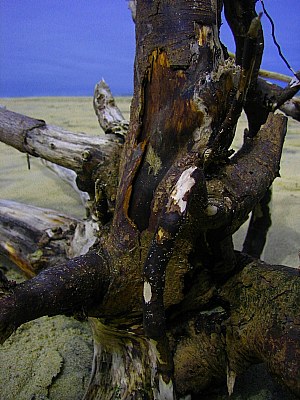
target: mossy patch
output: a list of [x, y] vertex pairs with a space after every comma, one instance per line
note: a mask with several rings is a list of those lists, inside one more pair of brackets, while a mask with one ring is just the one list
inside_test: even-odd
[[92, 338], [88, 324], [79, 322], [73, 319], [62, 316], [52, 317], [53, 318], [44, 317], [22, 325], [0, 348], [0, 400], [27, 400], [31, 399], [40, 400], [44, 399], [59, 400], [76, 400], [82, 398], [88, 384], [93, 353]]
[[149, 174], [152, 173], [153, 173], [154, 176], [157, 176], [162, 166], [162, 162], [158, 155], [155, 152], [153, 148], [150, 143], [146, 156], [146, 161], [148, 162], [149, 166]]

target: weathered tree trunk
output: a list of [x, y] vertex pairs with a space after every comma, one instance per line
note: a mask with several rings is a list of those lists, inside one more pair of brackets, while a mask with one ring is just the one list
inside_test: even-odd
[[[236, 375], [253, 363], [264, 361], [268, 364], [270, 371], [295, 393], [300, 395], [299, 302], [299, 271], [279, 266], [270, 266], [234, 251], [232, 235], [266, 195], [273, 181], [279, 173], [279, 165], [286, 128], [286, 117], [273, 114], [275, 103], [267, 104], [258, 91], [257, 78], [262, 52], [262, 29], [254, 8], [255, 1], [225, 1], [225, 10], [237, 43], [236, 64], [228, 58], [226, 50], [219, 40], [219, 29], [221, 22], [221, 1], [160, 0], [142, 1], [136, 3], [136, 39], [135, 84], [129, 130], [118, 113], [98, 120], [107, 126], [106, 131], [120, 137], [119, 141], [102, 142], [84, 152], [89, 166], [83, 169], [82, 146], [77, 148], [77, 139], [66, 133], [76, 148], [73, 154], [81, 154], [66, 165], [79, 173], [79, 187], [89, 192], [93, 204], [91, 209], [99, 220], [98, 244], [85, 255], [44, 270], [32, 279], [19, 285], [12, 285], [1, 276], [0, 338], [3, 342], [21, 323], [46, 314], [77, 313], [90, 318], [94, 339], [94, 357], [92, 375], [85, 399], [168, 399], [199, 393], [217, 380], [222, 382], [227, 377], [228, 391], [232, 392]], [[51, 156], [35, 146], [41, 133], [47, 138], [47, 127], [44, 122], [30, 121], [21, 137], [11, 136], [11, 114], [0, 110], [9, 119], [1, 135], [4, 141], [26, 151], [66, 166], [58, 150], [59, 142], [49, 138]], [[250, 122], [242, 147], [233, 157], [230, 147], [235, 134], [235, 126], [244, 106]], [[295, 94], [290, 89], [279, 93], [287, 99]], [[103, 145], [109, 155], [103, 165]], [[94, 102], [97, 111], [101, 92]], [[119, 165], [119, 177], [114, 173]], [[257, 120], [259, 106], [262, 111]]]

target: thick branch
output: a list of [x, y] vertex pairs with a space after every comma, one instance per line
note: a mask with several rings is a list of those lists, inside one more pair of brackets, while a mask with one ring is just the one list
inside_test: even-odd
[[119, 151], [121, 145], [112, 140], [95, 136], [90, 136], [83, 134], [70, 132], [58, 127], [48, 125], [43, 121], [33, 119], [4, 109], [0, 109], [0, 140], [22, 152], [45, 159], [54, 163], [73, 170], [78, 173], [90, 175], [95, 167], [102, 164], [105, 159], [114, 158], [115, 153]]
[[1, 123], [0, 137], [1, 141], [17, 149], [22, 152], [48, 160], [77, 172], [82, 170], [82, 163], [89, 158], [89, 152], [94, 153], [94, 157], [98, 157], [98, 164], [102, 160], [105, 155], [109, 155], [114, 149], [116, 145], [109, 140], [95, 136], [89, 136], [82, 134], [70, 132], [58, 127], [47, 125], [44, 121], [36, 120], [32, 118], [6, 110], [0, 109], [0, 125]]
[[75, 171], [78, 175], [77, 180], [77, 184], [80, 190], [88, 192], [92, 200], [95, 196], [95, 182], [100, 179], [102, 185], [105, 189], [109, 202], [114, 201], [115, 195], [120, 153], [123, 145], [116, 140], [104, 138], [77, 133], [70, 132], [58, 127], [48, 125], [43, 121], [33, 119], [4, 109], [0, 109], [0, 140], [5, 143], [21, 151], [46, 160]]
[[[263, 197], [275, 178], [279, 175], [279, 170], [281, 154], [285, 136], [287, 119], [283, 116], [270, 113], [266, 123], [255, 138], [245, 138], [245, 142], [241, 149], [230, 159], [228, 163], [219, 170], [217, 177], [213, 176], [207, 180], [208, 203], [200, 221], [198, 230], [210, 230], [223, 229], [225, 235], [229, 233], [224, 229], [230, 227], [230, 232], [234, 233], [242, 224], [247, 219], [249, 214]], [[196, 208], [193, 212], [199, 213], [198, 204], [195, 204]]]
[[[171, 330], [176, 348], [174, 360], [175, 364], [175, 377], [178, 390], [181, 394], [198, 393], [218, 382], [226, 382], [227, 374], [228, 389], [232, 393], [236, 377], [248, 368], [252, 363], [266, 362], [270, 372], [274, 375], [294, 393], [299, 396], [300, 392], [300, 348], [298, 339], [300, 332], [299, 314], [300, 310], [299, 294], [300, 284], [299, 272], [295, 269], [281, 266], [271, 266], [237, 253], [237, 262], [241, 271], [236, 274], [226, 283], [218, 289], [218, 297], [224, 302], [221, 308], [219, 302], [211, 299], [211, 308], [209, 312], [203, 308], [203, 304], [199, 304], [203, 311], [189, 319], [187, 310], [183, 308], [181, 317], [184, 323], [179, 322], [178, 314]], [[195, 297], [192, 305], [196, 306]]]
[[42, 271], [35, 277], [7, 290], [7, 294], [4, 294], [0, 299], [1, 308], [0, 317], [0, 342], [5, 341], [17, 327], [28, 321], [32, 320], [45, 315], [71, 314], [78, 313], [82, 315], [93, 314], [93, 308], [100, 304], [107, 290], [109, 279], [109, 269], [105, 258], [103, 254], [94, 252], [88, 254], [74, 259], [68, 262]]

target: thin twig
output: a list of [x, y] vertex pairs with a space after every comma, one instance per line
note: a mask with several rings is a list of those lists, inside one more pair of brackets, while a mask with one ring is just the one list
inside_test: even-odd
[[[264, 77], [271, 79], [288, 83], [290, 83], [293, 78], [292, 77], [285, 74], [278, 73], [273, 71], [269, 71], [264, 69], [260, 69], [259, 72], [259, 76]], [[228, 52], [229, 57], [233, 59], [235, 59], [235, 54], [231, 52]]]
[[263, 0], [260, 0], [263, 10], [266, 16], [269, 20], [271, 25], [272, 31], [272, 36], [274, 43], [276, 46], [278, 50], [279, 55], [282, 59], [288, 68], [296, 77], [298, 80], [298, 78], [295, 71], [293, 69], [283, 54], [280, 46], [276, 38], [275, 33], [275, 25], [273, 20], [269, 13], [267, 11], [265, 7], [264, 2]]

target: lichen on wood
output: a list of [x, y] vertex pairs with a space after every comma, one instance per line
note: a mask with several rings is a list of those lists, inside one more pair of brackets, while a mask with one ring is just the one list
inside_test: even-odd
[[[227, 60], [227, 51], [218, 38], [221, 21], [221, 3], [214, 1], [155, 0], [150, 2], [141, 0], [136, 3], [136, 34], [135, 85], [128, 130], [107, 87], [97, 88], [94, 101], [100, 124], [112, 136], [84, 147], [84, 136], [64, 132], [61, 147], [66, 143], [71, 144], [65, 161], [56, 160], [61, 151], [51, 138], [50, 149], [35, 134], [48, 138], [49, 128], [43, 121], [25, 120], [26, 142], [22, 130], [8, 139], [8, 132], [13, 131], [12, 114], [1, 109], [4, 120], [3, 139], [23, 151], [62, 163], [66, 163], [78, 173], [77, 185], [90, 194], [89, 217], [97, 227], [93, 236], [97, 237], [90, 250], [85, 254], [44, 270], [32, 279], [17, 285], [10, 285], [2, 278], [0, 333], [2, 342], [22, 323], [45, 314], [67, 313], [90, 318], [95, 343], [92, 375], [85, 399], [174, 399], [178, 396], [196, 395], [214, 383], [227, 381], [229, 393], [233, 391], [236, 378], [252, 363], [265, 361], [270, 369], [290, 390], [299, 395], [299, 342], [295, 339], [299, 332], [298, 271], [265, 264], [258, 260], [234, 251], [232, 237], [253, 210], [258, 210], [272, 183], [279, 173], [280, 158], [286, 130], [286, 117], [274, 114], [275, 104], [264, 104], [258, 93], [258, 74], [262, 53], [262, 29], [252, 1], [224, 2], [226, 15], [236, 40], [236, 64]], [[231, 149], [237, 122], [244, 107], [248, 116], [249, 128], [245, 133], [243, 146], [233, 156]], [[290, 88], [276, 96], [287, 99], [295, 93]], [[60, 137], [60, 129], [50, 130]], [[32, 259], [40, 257], [34, 250]], [[256, 119], [259, 107], [263, 111]]]

